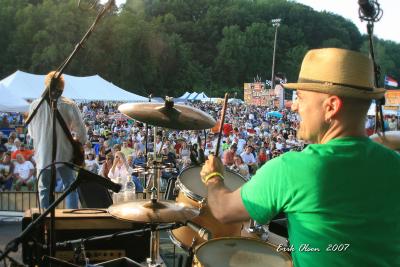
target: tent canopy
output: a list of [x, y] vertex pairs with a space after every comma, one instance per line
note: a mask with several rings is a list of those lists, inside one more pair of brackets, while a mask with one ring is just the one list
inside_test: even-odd
[[178, 99], [187, 99], [185, 98], [189, 97], [190, 93], [186, 91], [182, 96], [178, 97]]
[[[63, 95], [69, 98], [77, 100], [85, 100], [92, 101], [90, 100], [113, 101], [136, 102], [141, 102], [148, 101], [148, 99], [122, 89], [107, 81], [98, 75], [82, 77], [73, 76], [64, 74], [65, 84]], [[22, 98], [27, 99], [35, 99], [41, 96], [41, 95], [44, 90], [44, 83], [45, 75], [37, 75], [24, 72], [18, 70], [16, 72], [0, 81], [9, 91]]]
[[198, 93], [194, 92], [190, 94], [187, 98], [187, 100], [195, 100], [196, 96], [197, 98]]
[[203, 100], [202, 101], [209, 99], [205, 94], [203, 91], [202, 93], [200, 93], [196, 96], [194, 100], [201, 100], [199, 101]]
[[0, 101], [0, 111], [5, 112], [28, 112], [29, 110], [29, 104], [28, 102], [12, 93], [6, 88], [1, 84], [0, 85], [0, 96], [1, 94]]

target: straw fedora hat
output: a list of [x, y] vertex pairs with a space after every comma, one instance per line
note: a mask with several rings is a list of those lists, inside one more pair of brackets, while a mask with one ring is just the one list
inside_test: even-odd
[[385, 89], [374, 87], [374, 79], [373, 64], [372, 60], [363, 54], [349, 50], [334, 48], [312, 49], [306, 54], [303, 60], [297, 83], [291, 83], [283, 84], [284, 88], [312, 91], [347, 97], [370, 99], [380, 99], [384, 97]]

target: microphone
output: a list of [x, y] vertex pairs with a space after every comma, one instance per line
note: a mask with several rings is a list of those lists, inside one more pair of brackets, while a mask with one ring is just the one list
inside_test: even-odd
[[359, 4], [361, 13], [366, 17], [368, 17], [373, 18], [376, 14], [376, 12], [375, 7], [373, 2], [369, 0], [359, 0], [358, 3]]
[[358, 0], [358, 3], [360, 7], [359, 10], [359, 16], [361, 20], [363, 20], [371, 22], [376, 22], [380, 20], [383, 14], [383, 12], [377, 0]]
[[208, 240], [212, 239], [212, 234], [208, 229], [204, 228], [197, 224], [191, 221], [187, 221], [186, 223], [186, 227], [187, 226], [194, 231], [202, 238], [206, 240]]
[[77, 179], [79, 179], [81, 183], [88, 182], [94, 182], [101, 185], [110, 190], [117, 193], [121, 190], [122, 186], [121, 184], [115, 183], [108, 179], [91, 172], [82, 168], [79, 168]]

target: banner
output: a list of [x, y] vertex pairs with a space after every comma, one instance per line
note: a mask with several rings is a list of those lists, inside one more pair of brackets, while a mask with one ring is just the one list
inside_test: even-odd
[[385, 94], [385, 97], [386, 101], [385, 106], [399, 106], [400, 104], [400, 91], [398, 90], [387, 90]]
[[274, 90], [266, 89], [266, 84], [263, 82], [255, 82], [253, 83], [244, 83], [244, 99], [245, 103], [251, 105], [264, 106], [271, 105], [275, 95], [273, 91]]

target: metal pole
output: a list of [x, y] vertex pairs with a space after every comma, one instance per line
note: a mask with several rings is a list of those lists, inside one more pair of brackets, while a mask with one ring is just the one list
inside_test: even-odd
[[275, 64], [276, 46], [277, 40], [278, 28], [280, 25], [281, 19], [274, 19], [273, 18], [272, 23], [275, 28], [275, 35], [274, 39], [273, 56], [272, 67], [271, 84], [271, 89], [274, 89], [275, 85]]

